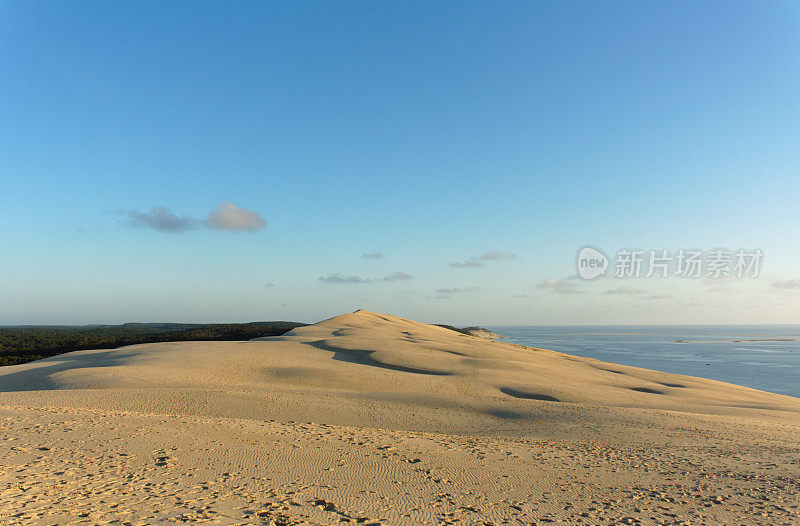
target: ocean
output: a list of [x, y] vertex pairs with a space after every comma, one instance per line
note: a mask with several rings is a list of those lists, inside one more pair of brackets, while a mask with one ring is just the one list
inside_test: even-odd
[[559, 351], [564, 353], [627, 365], [718, 380], [780, 394], [800, 397], [800, 325], [769, 325], [737, 326], [520, 326], [488, 327], [503, 336], [502, 341]]

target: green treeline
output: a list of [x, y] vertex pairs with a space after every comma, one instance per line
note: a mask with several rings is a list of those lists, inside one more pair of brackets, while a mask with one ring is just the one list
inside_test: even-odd
[[473, 326], [461, 328], [458, 328], [451, 325], [443, 324], [434, 324], [440, 327], [444, 328], [464, 334], [471, 335], [471, 331], [477, 330], [481, 330], [482, 328], [477, 326]]
[[294, 328], [306, 324], [293, 322], [276, 321], [264, 322], [213, 324], [147, 323], [129, 323], [121, 325], [85, 326], [28, 326], [0, 327], [0, 365], [14, 365], [73, 351], [80, 350], [114, 348], [134, 344], [181, 341], [204, 341], [208, 340], [229, 341], [238, 341], [267, 336], [279, 336]]

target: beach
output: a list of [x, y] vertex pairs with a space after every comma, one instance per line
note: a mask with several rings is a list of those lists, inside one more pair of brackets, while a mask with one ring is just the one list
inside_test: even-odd
[[648, 370], [475, 337], [390, 315], [361, 310], [290, 331], [284, 335], [243, 342], [180, 342], [136, 345], [113, 350], [79, 351], [0, 369], [0, 522], [7, 524], [155, 524], [192, 522], [231, 524], [792, 524], [800, 523], [800, 456], [800, 399], [699, 378]]

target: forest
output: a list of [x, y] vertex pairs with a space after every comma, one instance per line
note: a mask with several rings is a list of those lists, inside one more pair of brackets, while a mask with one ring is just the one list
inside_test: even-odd
[[279, 336], [296, 327], [307, 325], [302, 323], [281, 321], [269, 321], [267, 322], [197, 324], [165, 323], [128, 323], [120, 325], [56, 326], [12, 326], [0, 327], [0, 366], [24, 363], [76, 350], [107, 349], [136, 344], [181, 341], [238, 341], [267, 336]]

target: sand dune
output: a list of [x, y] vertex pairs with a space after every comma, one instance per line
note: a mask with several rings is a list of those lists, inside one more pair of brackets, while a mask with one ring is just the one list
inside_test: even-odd
[[440, 524], [571, 522], [577, 524], [625, 523], [798, 524], [800, 400], [714, 381], [635, 368], [474, 337], [393, 316], [360, 310], [274, 337], [244, 342], [186, 342], [138, 345], [114, 350], [79, 351], [23, 365], [0, 368], [0, 439], [4, 444], [0, 517], [8, 523], [152, 523], [193, 521], [230, 523], [321, 524], [337, 523]]

